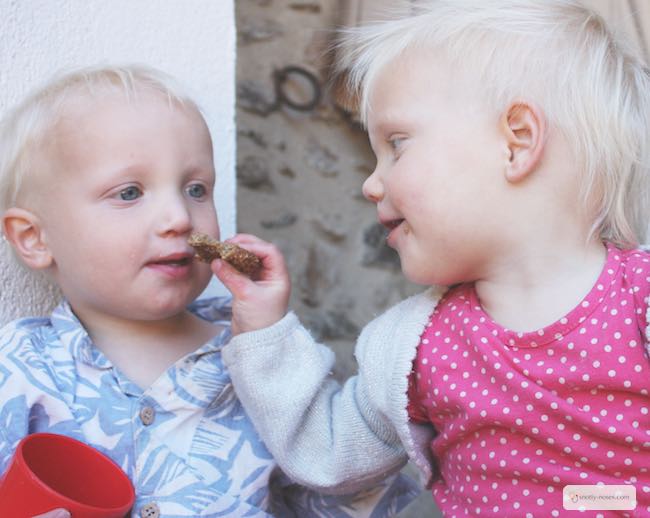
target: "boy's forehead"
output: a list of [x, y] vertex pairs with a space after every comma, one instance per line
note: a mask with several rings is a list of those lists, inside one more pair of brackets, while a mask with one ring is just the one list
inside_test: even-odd
[[[29, 167], [24, 176], [24, 188], [19, 192], [21, 202], [35, 204], [39, 201], [38, 193], [48, 193], [55, 182], [60, 183], [64, 178], [73, 179], [77, 177], [78, 165], [91, 155], [89, 146], [95, 143], [106, 142], [106, 146], [112, 146], [119, 142], [130, 139], [129, 130], [139, 125], [139, 121], [148, 120], [148, 115], [165, 111], [191, 114], [189, 118], [184, 116], [182, 120], [189, 121], [194, 127], [203, 126], [209, 136], [209, 131], [198, 108], [193, 103], [178, 101], [163, 92], [149, 88], [133, 93], [117, 87], [91, 91], [81, 88], [77, 90], [71, 89], [53, 105], [47, 120], [30, 144], [29, 157]], [[132, 113], [128, 107], [134, 108]]]
[[114, 86], [101, 86], [93, 90], [83, 89], [70, 92], [61, 106], [60, 113], [62, 119], [87, 116], [93, 113], [93, 109], [111, 104], [121, 106], [137, 106], [143, 103], [161, 102], [171, 107], [180, 106], [180, 101], [176, 101], [170, 96], [158, 90], [146, 87], [136, 86], [131, 90]]
[[132, 95], [120, 89], [112, 89], [98, 92], [85, 92], [67, 99], [56, 118], [43, 136], [41, 146], [43, 155], [64, 165], [67, 160], [74, 160], [79, 153], [84, 153], [84, 144], [89, 138], [102, 139], [109, 133], [119, 136], [120, 128], [127, 130], [133, 125], [129, 121], [138, 121], [153, 111], [165, 110], [191, 112], [199, 112], [192, 106], [175, 102], [161, 92], [151, 89], [147, 89]]
[[114, 121], [129, 115], [131, 108], [134, 114], [143, 109], [195, 112], [202, 121], [202, 116], [196, 107], [190, 103], [184, 103], [171, 97], [160, 91], [149, 88], [138, 89], [131, 92], [116, 88], [93, 91], [81, 91], [76, 95], [69, 95], [61, 105], [45, 134], [44, 140], [52, 139], [56, 140], [79, 135], [86, 128], [90, 127], [97, 131], [101, 131], [103, 123]]

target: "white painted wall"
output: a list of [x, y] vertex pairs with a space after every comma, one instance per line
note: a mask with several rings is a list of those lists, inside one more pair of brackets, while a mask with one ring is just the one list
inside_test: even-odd
[[[30, 89], [60, 69], [105, 62], [136, 62], [149, 64], [172, 74], [186, 87], [202, 109], [212, 133], [218, 180], [216, 194], [222, 237], [231, 236], [235, 230], [235, 61], [236, 43], [234, 13], [234, 0], [0, 0], [0, 116]], [[46, 314], [56, 301], [56, 290], [14, 265], [9, 256], [7, 243], [0, 245], [0, 325], [19, 316]], [[214, 281], [205, 294], [223, 293], [223, 287]]]

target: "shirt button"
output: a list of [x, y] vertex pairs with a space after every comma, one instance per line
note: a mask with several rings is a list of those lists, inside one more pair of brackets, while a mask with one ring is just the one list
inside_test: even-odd
[[140, 510], [140, 514], [141, 518], [159, 518], [160, 514], [160, 510], [156, 503], [150, 503], [143, 506]]
[[155, 416], [155, 411], [151, 406], [146, 406], [141, 409], [139, 416], [142, 422], [146, 426], [150, 425], [153, 423]]

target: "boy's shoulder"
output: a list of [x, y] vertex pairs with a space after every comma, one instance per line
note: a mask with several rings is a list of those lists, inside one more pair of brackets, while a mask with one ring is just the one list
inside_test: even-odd
[[42, 352], [47, 348], [47, 344], [53, 339], [53, 333], [52, 322], [49, 317], [27, 317], [12, 321], [0, 328], [0, 356], [5, 357], [14, 353], [19, 349], [29, 348], [37, 352]]
[[10, 322], [0, 329], [0, 389], [5, 397], [1, 404], [10, 399], [12, 394], [28, 397], [36, 390], [40, 393], [47, 392], [56, 396], [58, 389], [56, 378], [65, 371], [73, 367], [73, 363], [58, 340], [50, 318], [38, 317], [20, 319]]

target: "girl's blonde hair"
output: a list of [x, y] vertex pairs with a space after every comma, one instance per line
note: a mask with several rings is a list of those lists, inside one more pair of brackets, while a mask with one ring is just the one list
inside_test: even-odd
[[592, 232], [623, 247], [632, 247], [645, 240], [650, 206], [649, 180], [650, 108], [650, 78], [642, 59], [623, 39], [614, 37], [601, 17], [573, 0], [424, 0], [412, 2], [407, 12], [391, 13], [392, 18], [343, 32], [340, 68], [348, 74], [350, 88], [359, 96], [362, 121], [367, 121], [370, 94], [379, 72], [405, 52], [416, 48], [431, 49], [445, 58], [458, 77], [470, 78], [479, 87], [487, 105], [499, 114], [515, 99], [529, 99], [541, 106], [550, 124], [557, 129], [573, 148], [582, 167], [583, 199], [575, 201], [583, 207], [595, 207]]
[[[32, 92], [20, 103], [7, 113], [0, 123], [0, 215], [16, 204], [21, 191], [26, 188], [35, 163], [35, 157], [42, 153], [51, 131], [57, 124], [70, 104], [82, 98], [90, 98], [115, 94], [123, 95], [126, 102], [137, 97], [142, 91], [153, 91], [167, 98], [168, 102], [199, 109], [172, 77], [158, 70], [144, 65], [130, 64], [126, 65], [102, 65], [61, 72], [52, 79]], [[92, 110], [92, 103], [87, 109]]]

